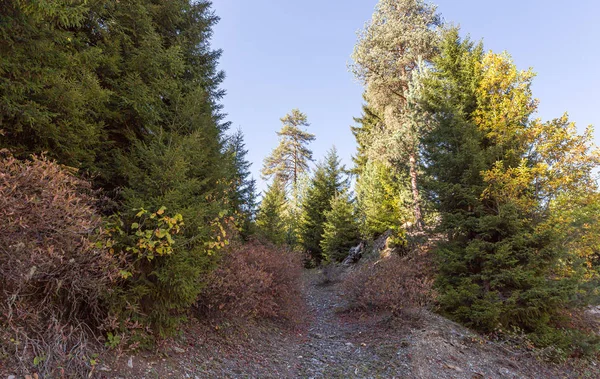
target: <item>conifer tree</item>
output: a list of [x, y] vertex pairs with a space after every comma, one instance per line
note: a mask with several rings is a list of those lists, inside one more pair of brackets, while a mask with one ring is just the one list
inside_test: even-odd
[[[434, 74], [426, 83], [427, 108], [436, 124], [424, 143], [431, 180], [428, 185], [441, 212], [442, 220], [441, 228], [450, 238], [438, 248], [440, 273], [438, 277], [441, 309], [462, 323], [490, 332], [498, 327], [516, 327], [533, 334], [534, 341], [543, 344], [553, 339], [551, 325], [558, 320], [559, 310], [572, 306], [580, 287], [575, 279], [582, 268], [581, 259], [563, 247], [570, 238], [556, 229], [573, 230], [553, 223], [555, 212], [562, 212], [558, 199], [564, 196], [587, 193], [581, 199], [594, 197], [597, 187], [592, 178], [593, 167], [598, 165], [598, 153], [590, 147], [590, 134], [579, 137], [574, 134], [574, 128], [565, 118], [548, 123], [529, 120], [537, 104], [531, 95], [530, 85], [533, 75], [530, 71], [518, 71], [508, 56], [482, 52], [481, 46], [460, 39], [457, 29], [447, 32], [441, 47], [441, 56], [435, 60]], [[581, 191], [590, 185], [590, 191]]]
[[121, 188], [120, 198], [124, 215], [137, 208], [156, 209], [165, 206], [169, 212], [181, 214], [185, 222], [172, 254], [155, 258], [148, 262], [135, 261], [139, 273], [126, 282], [123, 289], [126, 303], [136, 305], [128, 308], [140, 313], [131, 318], [152, 324], [156, 333], [169, 334], [175, 330], [184, 313], [196, 300], [209, 272], [217, 262], [217, 255], [208, 247], [215, 235], [215, 222], [232, 212], [229, 165], [221, 162], [226, 161], [224, 132], [229, 124], [223, 122], [218, 102], [223, 92], [218, 88], [224, 74], [216, 69], [220, 51], [211, 49], [210, 40], [213, 25], [218, 21], [206, 1], [179, 0], [159, 3], [147, 0], [112, 2], [106, 10], [108, 27], [99, 28], [98, 46], [104, 51], [104, 58], [98, 70], [102, 83], [111, 93], [103, 121], [110, 140], [99, 153], [99, 181], [106, 189]]
[[280, 139], [279, 144], [265, 160], [262, 173], [267, 178], [275, 177], [275, 179], [284, 183], [287, 187], [291, 187], [294, 191], [301, 176], [309, 171], [309, 163], [313, 160], [312, 155], [312, 151], [306, 146], [315, 139], [314, 134], [309, 133], [302, 129], [309, 126], [306, 115], [297, 109], [293, 109], [290, 113], [280, 119], [283, 125], [281, 130], [277, 133]]
[[354, 120], [356, 124], [355, 126], [351, 126], [351, 130], [357, 142], [357, 154], [352, 158], [355, 165], [352, 171], [355, 174], [360, 177], [369, 159], [369, 150], [371, 135], [376, 133], [376, 128], [380, 128], [383, 126], [383, 122], [382, 118], [378, 116], [372, 108], [366, 104], [362, 106], [363, 110], [361, 117], [355, 117]]
[[359, 231], [354, 209], [354, 205], [347, 190], [343, 191], [333, 197], [330, 202], [330, 210], [325, 211], [325, 221], [323, 227], [323, 234], [320, 244], [325, 261], [334, 261], [341, 262], [347, 255], [350, 248], [356, 245], [359, 240]]
[[275, 180], [267, 189], [260, 204], [256, 219], [256, 225], [258, 234], [269, 241], [275, 244], [283, 244], [286, 240], [286, 222], [285, 218], [286, 208], [286, 202], [285, 189], [282, 182]]
[[0, 146], [11, 150], [15, 156], [24, 158], [30, 155], [46, 152], [48, 156], [70, 166], [90, 170], [95, 167], [98, 151], [106, 139], [103, 116], [110, 91], [103, 86], [96, 73], [104, 60], [104, 52], [96, 46], [96, 38], [86, 32], [90, 29], [99, 28], [100, 17], [89, 17], [102, 11], [110, 2], [98, 0], [86, 2], [30, 2], [7, 0], [0, 7], [0, 125]]
[[322, 254], [321, 243], [325, 218], [325, 213], [331, 209], [331, 199], [337, 194], [348, 188], [348, 180], [345, 176], [343, 166], [341, 166], [340, 159], [334, 146], [328, 153], [324, 160], [318, 164], [312, 179], [307, 189], [302, 206], [303, 214], [300, 229], [300, 239], [302, 246], [318, 264], [323, 258]]
[[392, 171], [382, 163], [371, 159], [365, 165], [356, 181], [356, 192], [358, 212], [361, 228], [361, 234], [368, 239], [375, 238], [390, 229], [398, 231], [404, 223], [412, 219], [412, 198], [407, 178]]
[[414, 74], [423, 70], [424, 62], [435, 56], [437, 34], [434, 28], [442, 23], [435, 7], [422, 0], [380, 0], [376, 7], [372, 19], [360, 33], [352, 58], [354, 62], [351, 68], [355, 75], [365, 84], [367, 102], [383, 117], [384, 127], [369, 142], [373, 157], [383, 158], [393, 165], [404, 164], [409, 167], [415, 224], [420, 228], [423, 224], [423, 220], [418, 183], [419, 161], [419, 144], [422, 131], [426, 126], [421, 118], [422, 113], [418, 108], [418, 79]]
[[227, 139], [226, 148], [226, 154], [230, 159], [232, 163], [231, 182], [232, 180], [231, 207], [240, 219], [239, 224], [242, 236], [247, 238], [251, 231], [251, 227], [256, 211], [257, 202], [256, 199], [256, 180], [250, 177], [250, 169], [251, 163], [247, 160], [246, 155], [248, 151], [245, 148], [244, 137], [240, 128], [234, 134]]

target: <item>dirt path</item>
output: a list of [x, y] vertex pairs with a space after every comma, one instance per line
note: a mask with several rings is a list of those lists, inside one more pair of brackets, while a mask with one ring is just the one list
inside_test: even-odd
[[455, 323], [435, 314], [423, 310], [393, 318], [382, 314], [362, 314], [344, 312], [346, 305], [340, 295], [340, 284], [322, 285], [322, 276], [317, 270], [305, 271], [304, 280], [307, 309], [307, 318], [305, 327], [294, 330], [266, 322], [240, 328], [228, 326], [226, 321], [209, 325], [204, 321], [190, 323], [182, 337], [153, 354], [144, 353], [133, 356], [124, 356], [112, 362], [105, 361], [106, 370], [96, 372], [98, 378], [187, 378], [193, 379], [216, 378], [450, 378], [472, 379], [495, 378], [600, 378], [599, 366], [569, 367], [545, 364], [528, 351], [519, 351], [496, 342], [491, 342]]
[[403, 365], [397, 357], [381, 356], [381, 346], [370, 346], [364, 342], [360, 342], [368, 333], [360, 324], [345, 322], [336, 311], [346, 308], [344, 302], [340, 297], [336, 285], [322, 285], [320, 276], [315, 272], [309, 272], [306, 277], [307, 299], [309, 310], [313, 318], [312, 323], [308, 330], [307, 340], [298, 347], [298, 353], [299, 366], [297, 372], [297, 377], [313, 378], [367, 378], [380, 377], [385, 378], [410, 377], [407, 365]]

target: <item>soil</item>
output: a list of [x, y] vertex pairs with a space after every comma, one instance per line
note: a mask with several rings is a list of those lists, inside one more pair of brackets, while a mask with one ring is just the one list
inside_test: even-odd
[[572, 361], [564, 366], [543, 362], [535, 352], [486, 339], [453, 322], [426, 310], [407, 311], [402, 315], [351, 313], [341, 296], [339, 282], [323, 285], [323, 275], [317, 270], [306, 271], [304, 278], [305, 298], [297, 301], [307, 301], [307, 317], [301, 324], [292, 326], [271, 322], [252, 323], [212, 320], [211, 322], [192, 320], [181, 336], [160, 346], [154, 352], [102, 356], [89, 377], [106, 378], [383, 378], [594, 378], [600, 377], [600, 367], [594, 362]]

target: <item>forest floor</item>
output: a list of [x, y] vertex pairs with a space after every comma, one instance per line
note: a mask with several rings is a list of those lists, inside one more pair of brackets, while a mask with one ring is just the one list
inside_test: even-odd
[[400, 317], [383, 314], [370, 315], [348, 311], [340, 295], [341, 288], [338, 283], [324, 285], [322, 276], [316, 269], [305, 273], [304, 280], [307, 314], [304, 324], [292, 327], [269, 323], [246, 325], [214, 321], [209, 325], [194, 320], [180, 338], [159, 347], [155, 352], [104, 358], [98, 366], [94, 376], [105, 378], [355, 378], [561, 378], [600, 377], [600, 367], [593, 363], [583, 362], [558, 365], [543, 362], [535, 352], [488, 340], [442, 317], [425, 310], [409, 312]]

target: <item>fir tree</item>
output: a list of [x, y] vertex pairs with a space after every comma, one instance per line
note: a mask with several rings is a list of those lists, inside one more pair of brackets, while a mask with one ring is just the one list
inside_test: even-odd
[[255, 179], [251, 178], [250, 168], [251, 164], [246, 157], [247, 151], [245, 148], [243, 132], [239, 128], [238, 131], [227, 139], [226, 148], [226, 154], [230, 159], [232, 163], [232, 170], [231, 177], [233, 189], [231, 195], [231, 206], [236, 214], [240, 217], [239, 224], [242, 236], [247, 238], [251, 230], [252, 221], [255, 215], [257, 203], [256, 198], [256, 183]]
[[[587, 194], [579, 199], [590, 198], [597, 188], [592, 179], [592, 168], [598, 164], [598, 153], [590, 147], [590, 136], [577, 137], [565, 119], [545, 124], [528, 119], [537, 106], [531, 95], [530, 86], [533, 75], [530, 71], [518, 71], [508, 56], [482, 52], [481, 46], [460, 40], [457, 30], [450, 30], [445, 36], [432, 78], [426, 84], [427, 109], [431, 112], [436, 125], [424, 143], [431, 181], [429, 186], [442, 214], [442, 229], [450, 238], [438, 248], [440, 273], [438, 277], [441, 309], [462, 323], [490, 332], [498, 327], [518, 327], [533, 333], [536, 341], [543, 344], [549, 341], [552, 322], [558, 322], [558, 310], [570, 307], [579, 289], [575, 279], [581, 270], [581, 261], [564, 248], [566, 234], [554, 229], [562, 227], [550, 222], [557, 220], [551, 215], [561, 212], [557, 200], [569, 193]], [[581, 190], [591, 184], [591, 192]]]
[[341, 165], [336, 149], [332, 148], [323, 161], [318, 164], [313, 177], [307, 189], [302, 206], [302, 220], [300, 228], [300, 239], [302, 246], [318, 264], [323, 258], [322, 254], [321, 243], [325, 218], [325, 213], [331, 209], [331, 199], [339, 193], [348, 187], [348, 180], [344, 176], [344, 169]]
[[323, 234], [320, 244], [325, 261], [334, 261], [341, 262], [347, 255], [350, 248], [356, 245], [359, 240], [359, 231], [357, 222], [354, 211], [354, 206], [347, 191], [343, 191], [334, 196], [330, 202], [330, 210], [325, 211], [325, 222], [323, 226]]
[[102, 82], [111, 94], [103, 120], [110, 140], [99, 154], [99, 180], [107, 188], [122, 188], [120, 195], [125, 212], [138, 208], [155, 209], [165, 206], [169, 212], [182, 214], [185, 223], [172, 254], [156, 258], [149, 262], [136, 262], [140, 274], [129, 279], [123, 291], [128, 303], [134, 304], [143, 323], [149, 320], [156, 332], [167, 334], [174, 331], [184, 312], [195, 302], [209, 271], [216, 265], [217, 257], [207, 246], [215, 235], [214, 223], [223, 216], [232, 212], [229, 165], [221, 163], [229, 158], [225, 154], [223, 133], [226, 128], [218, 103], [222, 93], [218, 86], [224, 75], [216, 69], [220, 52], [211, 49], [209, 41], [213, 26], [218, 20], [211, 11], [209, 2], [180, 0], [156, 3], [150, 0], [113, 2], [106, 10], [109, 27], [100, 28], [98, 44], [106, 54], [98, 70]]
[[258, 234], [269, 241], [275, 244], [283, 244], [286, 240], [286, 222], [285, 218], [286, 206], [286, 202], [285, 189], [283, 183], [275, 180], [268, 188], [264, 195], [259, 207], [258, 213], [256, 219], [256, 225]]
[[104, 127], [105, 107], [111, 93], [103, 86], [96, 73], [105, 58], [103, 50], [97, 47], [95, 37], [86, 31], [100, 27], [101, 17], [89, 17], [102, 11], [109, 1], [69, 2], [28, 2], [8, 0], [2, 2], [0, 9], [0, 120], [0, 146], [11, 150], [15, 156], [23, 157], [44, 152], [62, 164], [93, 171], [96, 165], [97, 153], [107, 136]]
[[361, 117], [355, 117], [354, 120], [357, 125], [351, 126], [351, 130], [355, 138], [358, 145], [357, 148], [357, 154], [352, 158], [355, 165], [352, 171], [355, 174], [360, 177], [369, 159], [369, 155], [368, 151], [369, 147], [369, 143], [372, 134], [376, 132], [376, 128], [381, 128], [383, 125], [383, 120], [375, 112], [372, 108], [365, 104], [363, 107], [363, 111]]
[[412, 199], [407, 179], [392, 171], [383, 164], [377, 161], [372, 160], [367, 162], [355, 184], [359, 219], [361, 227], [361, 234], [368, 239], [373, 239], [390, 229], [399, 230], [404, 223], [412, 219]]
[[284, 116], [281, 120], [283, 126], [281, 130], [277, 133], [280, 139], [279, 144], [265, 160], [262, 173], [266, 178], [270, 178], [274, 176], [276, 180], [283, 182], [287, 187], [291, 186], [294, 191], [301, 176], [309, 171], [309, 163], [313, 160], [312, 155], [312, 151], [306, 146], [315, 139], [314, 135], [302, 130], [303, 127], [309, 126], [306, 115], [301, 112], [297, 109], [293, 109], [290, 114]]

